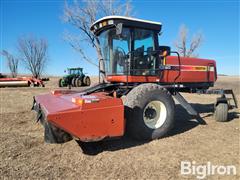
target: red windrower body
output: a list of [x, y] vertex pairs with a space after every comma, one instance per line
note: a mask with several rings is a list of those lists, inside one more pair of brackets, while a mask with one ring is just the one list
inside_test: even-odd
[[[33, 108], [38, 114], [37, 119], [43, 123], [45, 128], [45, 142], [58, 143], [66, 142], [73, 137], [86, 142], [103, 140], [101, 139], [123, 136], [125, 132], [125, 126], [130, 135], [131, 134], [137, 139], [144, 139], [151, 140], [162, 137], [168, 133], [174, 124], [175, 104], [173, 98], [192, 116], [193, 116], [201, 123], [203, 123], [199, 115], [189, 103], [181, 96], [180, 92], [198, 93], [200, 92], [207, 93], [209, 87], [212, 87], [217, 79], [216, 63], [214, 60], [197, 58], [181, 57], [177, 51], [171, 51], [170, 47], [159, 44], [158, 40], [162, 27], [162, 23], [134, 18], [119, 16], [108, 16], [100, 19], [93, 23], [90, 29], [94, 35], [101, 39], [100, 44], [102, 52], [102, 56], [99, 61], [99, 77], [104, 77], [104, 82], [98, 84], [82, 91], [58, 90], [48, 94], [35, 96]], [[223, 94], [216, 101], [222, 105], [217, 107], [219, 107], [227, 112], [228, 108], [227, 99], [222, 91], [217, 91]], [[225, 121], [227, 113], [216, 113], [220, 116], [219, 121]], [[170, 56], [175, 53], [178, 56]], [[219, 109], [214, 112], [220, 112]]]
[[[216, 66], [216, 62], [213, 60], [204, 59], [196, 58], [181, 57], [181, 63], [180, 68], [181, 72], [179, 77], [178, 78], [179, 71], [176, 70], [179, 68], [178, 59], [176, 56], [168, 56], [166, 59], [166, 65], [168, 65], [175, 68], [173, 69], [175, 70], [164, 70], [162, 78], [159, 76], [133, 76], [129, 75], [128, 77], [119, 75], [115, 76], [111, 76], [111, 75], [107, 77], [108, 81], [113, 82], [143, 82], [141, 83], [148, 82], [153, 82], [172, 83], [176, 82], [177, 83], [207, 83], [211, 82], [213, 83], [216, 81], [217, 77]], [[175, 81], [176, 76], [177, 78]]]

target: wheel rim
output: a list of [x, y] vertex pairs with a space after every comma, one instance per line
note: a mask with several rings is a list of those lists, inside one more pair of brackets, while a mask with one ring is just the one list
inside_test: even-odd
[[77, 79], [77, 86], [80, 87], [81, 85], [81, 79]]
[[143, 113], [143, 117], [145, 125], [152, 129], [156, 129], [162, 126], [164, 123], [166, 119], [167, 115], [167, 110], [165, 104], [160, 101], [150, 101], [145, 107]]
[[73, 78], [71, 83], [73, 88], [74, 86], [75, 88], [75, 78]]

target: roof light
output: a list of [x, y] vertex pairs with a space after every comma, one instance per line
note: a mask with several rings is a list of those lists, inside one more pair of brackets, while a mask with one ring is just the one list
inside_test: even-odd
[[108, 24], [110, 25], [114, 24], [113, 20], [108, 20]]
[[107, 21], [103, 21], [102, 24], [102, 26], [106, 26], [107, 25]]

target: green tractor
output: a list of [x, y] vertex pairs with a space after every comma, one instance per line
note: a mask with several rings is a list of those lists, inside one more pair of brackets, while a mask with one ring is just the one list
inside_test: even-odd
[[77, 87], [86, 86], [90, 86], [91, 82], [90, 77], [85, 75], [83, 72], [83, 68], [68, 68], [67, 71], [68, 71], [68, 75], [64, 76], [63, 78], [59, 79], [59, 87], [64, 87], [68, 86]]

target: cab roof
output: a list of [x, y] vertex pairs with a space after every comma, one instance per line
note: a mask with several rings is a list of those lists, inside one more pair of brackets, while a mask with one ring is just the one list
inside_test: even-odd
[[84, 68], [76, 67], [74, 68], [66, 68], [69, 70], [82, 70]]
[[105, 29], [116, 26], [117, 24], [122, 23], [123, 25], [124, 26], [140, 28], [145, 29], [153, 30], [159, 32], [161, 29], [162, 24], [159, 22], [152, 21], [140, 19], [130, 17], [122, 16], [107, 16], [98, 20], [91, 25], [90, 30], [94, 32], [93, 33], [97, 35], [99, 34]]

